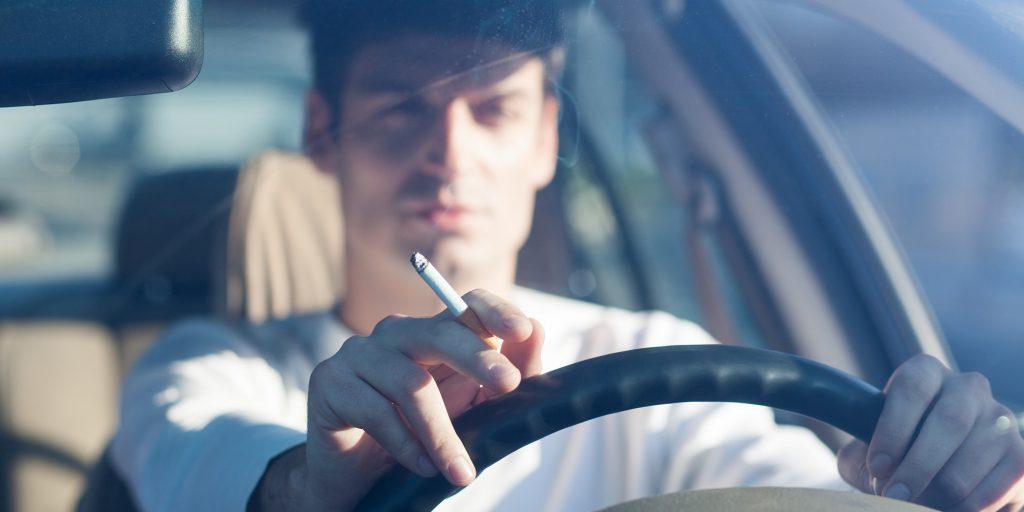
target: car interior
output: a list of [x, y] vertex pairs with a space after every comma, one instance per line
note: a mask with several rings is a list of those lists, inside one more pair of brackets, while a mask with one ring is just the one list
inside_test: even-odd
[[[573, 39], [569, 67], [562, 85], [561, 149], [557, 178], [538, 198], [533, 228], [519, 259], [518, 283], [545, 291], [633, 309], [665, 308], [697, 318], [719, 341], [781, 350], [834, 366], [880, 387], [897, 363], [920, 351], [954, 363], [938, 322], [884, 219], [857, 178], [855, 165], [791, 66], [787, 65], [749, 2], [600, 2], [572, 2]], [[193, 316], [214, 316], [230, 321], [258, 322], [326, 309], [343, 297], [343, 234], [336, 181], [317, 169], [296, 145], [246, 155], [237, 162], [191, 163], [137, 171], [119, 202], [110, 241], [113, 264], [102, 278], [65, 277], [5, 285], [0, 299], [0, 510], [130, 509], [130, 499], [103, 454], [117, 424], [119, 383], [133, 362], [168, 324]], [[826, 425], [779, 411], [778, 421], [806, 424], [835, 449], [848, 435]], [[209, 1], [215, 28], [242, 20], [242, 3]], [[626, 196], [630, 186], [656, 188], [661, 201], [642, 211]], [[267, 18], [288, 17], [294, 4], [258, 1]], [[840, 17], [843, 2], [808, 1]], [[644, 179], [628, 181], [613, 169], [633, 166]], [[607, 105], [618, 96], [628, 98], [611, 121]], [[670, 218], [658, 232], [644, 231], [652, 218]], [[603, 81], [622, 85], [612, 92], [589, 88]], [[608, 143], [629, 137], [629, 144]]]

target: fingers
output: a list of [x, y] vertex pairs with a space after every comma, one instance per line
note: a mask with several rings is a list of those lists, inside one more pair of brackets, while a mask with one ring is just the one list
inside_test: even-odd
[[545, 337], [544, 328], [538, 320], [531, 318], [532, 331], [529, 337], [521, 343], [510, 343], [502, 345], [502, 352], [520, 371], [523, 378], [527, 378], [540, 374], [542, 370], [542, 353]]
[[872, 477], [868, 471], [866, 462], [867, 456], [867, 445], [862, 441], [855, 439], [850, 442], [841, 448], [838, 454], [838, 466], [841, 478], [849, 484], [864, 493], [877, 494], [871, 482]]
[[476, 289], [466, 294], [462, 297], [490, 333], [500, 338], [506, 342], [517, 343], [525, 341], [530, 338], [533, 330], [533, 323], [518, 307], [485, 290]]
[[1006, 510], [1019, 510], [1021, 503], [1021, 493], [1024, 480], [1024, 451], [1017, 442], [1014, 449], [1007, 452], [991, 472], [986, 476], [985, 480], [974, 489], [968, 497], [955, 506], [947, 509], [957, 512], [977, 511], [992, 512]]
[[[930, 357], [920, 356], [909, 360], [895, 372], [886, 389], [886, 402], [866, 457], [868, 472], [883, 482], [882, 494], [891, 498], [917, 502], [942, 510], [1011, 510], [1018, 508], [1022, 498], [1024, 473], [1024, 442], [1020, 439], [1013, 413], [992, 398], [987, 379], [977, 373], [955, 374]], [[863, 477], [859, 474], [856, 447], [850, 447], [848, 458], [841, 458], [841, 473], [854, 485], [863, 488]]]
[[945, 370], [941, 363], [935, 359], [927, 356], [919, 356], [909, 360], [898, 368], [891, 378], [886, 390], [885, 403], [867, 452], [867, 465], [871, 475], [882, 481], [888, 480], [907, 451], [924, 414], [940, 390]]
[[[419, 319], [399, 317], [388, 317], [377, 324], [371, 336], [375, 340], [363, 342], [356, 339], [350, 340], [342, 347], [343, 351], [351, 352], [365, 348], [360, 345], [371, 345], [375, 348], [386, 348], [403, 354], [416, 363], [423, 365], [445, 364], [460, 373], [500, 393], [511, 391], [517, 387], [521, 379], [518, 369], [503, 355], [489, 348], [474, 334], [446, 314], [428, 319]], [[345, 354], [346, 359], [358, 363], [363, 355], [374, 356], [378, 352], [370, 351], [364, 354]], [[378, 366], [371, 371], [379, 373], [384, 367]], [[358, 342], [356, 346], [350, 346], [353, 340]]]
[[350, 450], [360, 437], [371, 438], [405, 467], [423, 476], [428, 476], [439, 469], [453, 485], [468, 485], [475, 476], [475, 469], [450, 419], [490, 395], [515, 390], [521, 379], [520, 367], [529, 375], [539, 373], [544, 333], [538, 322], [528, 318], [514, 306], [484, 291], [475, 291], [466, 295], [467, 302], [490, 334], [504, 338], [508, 356], [491, 349], [475, 334], [447, 313], [425, 319], [391, 316], [379, 322], [368, 337], [353, 337], [346, 341], [336, 355], [318, 367], [310, 383], [310, 431], [327, 432], [336, 452]]
[[979, 415], [979, 405], [987, 392], [987, 382], [978, 374], [963, 374], [947, 379], [939, 397], [925, 420], [913, 444], [889, 479], [882, 492], [883, 496], [906, 501], [912, 500], [920, 495], [963, 443], [972, 430]]
[[[323, 395], [320, 403], [324, 405], [334, 417], [328, 424], [336, 427], [344, 425], [363, 430], [368, 434], [402, 465], [411, 471], [425, 477], [432, 477], [437, 471], [419, 442], [408, 429], [391, 403], [355, 374], [342, 367], [334, 371], [329, 385], [330, 391]], [[340, 436], [335, 433], [332, 437], [335, 443], [345, 443], [349, 440], [354, 440], [349, 436]], [[346, 450], [348, 446], [335, 446], [338, 451]]]
[[[476, 475], [463, 444], [456, 434], [442, 397], [435, 381], [426, 370], [402, 355], [384, 347], [368, 346], [363, 348], [359, 357], [348, 362], [356, 375], [376, 390], [382, 400], [396, 405], [436, 467], [441, 468], [449, 481], [455, 485], [468, 485]], [[375, 425], [379, 431], [392, 432], [396, 427], [391, 417], [377, 421], [389, 424], [386, 429], [381, 425]], [[377, 439], [373, 431], [367, 430], [370, 435]], [[388, 371], [379, 371], [384, 367]], [[414, 470], [422, 474], [423, 470]], [[400, 426], [400, 419], [395, 418]]]
[[[990, 407], [989, 412], [979, 418], [969, 436], [953, 455], [921, 496], [919, 503], [937, 508], [948, 508], [963, 501], [992, 471], [1004, 455], [1011, 441], [1010, 437], [1016, 437], [1016, 433], [1011, 431], [1007, 420], [1002, 419], [1008, 410], [1004, 406]], [[1010, 413], [1006, 418], [1013, 418]]]

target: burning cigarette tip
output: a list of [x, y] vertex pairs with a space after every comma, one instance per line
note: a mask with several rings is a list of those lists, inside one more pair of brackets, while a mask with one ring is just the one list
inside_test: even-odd
[[414, 252], [410, 257], [410, 261], [413, 266], [417, 272], [422, 274], [425, 270], [428, 263], [428, 261], [423, 255], [418, 252]]

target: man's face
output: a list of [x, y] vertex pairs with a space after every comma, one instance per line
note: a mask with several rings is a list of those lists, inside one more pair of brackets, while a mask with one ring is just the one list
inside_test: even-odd
[[433, 36], [408, 36], [362, 48], [351, 61], [341, 96], [336, 164], [341, 182], [348, 243], [361, 254], [405, 262], [412, 251], [424, 252], [441, 270], [455, 273], [514, 256], [528, 235], [536, 192], [552, 179], [557, 153], [557, 102], [545, 93], [543, 61], [533, 56], [518, 54], [498, 45]]

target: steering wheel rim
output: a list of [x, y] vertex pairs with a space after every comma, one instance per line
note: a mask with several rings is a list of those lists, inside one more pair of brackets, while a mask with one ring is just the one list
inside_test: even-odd
[[[515, 391], [488, 401], [468, 411], [454, 421], [454, 427], [478, 470], [482, 471], [515, 450], [557, 431], [604, 415], [652, 405], [686, 402], [733, 402], [755, 404], [786, 410], [826, 422], [864, 441], [869, 441], [882, 409], [883, 395], [878, 389], [844, 372], [797, 356], [769, 350], [719, 345], [695, 345], [646, 348], [616, 353], [581, 361], [523, 381]], [[430, 510], [461, 489], [452, 485], [442, 476], [423, 478], [397, 465], [382, 476], [357, 506], [358, 511]]]

